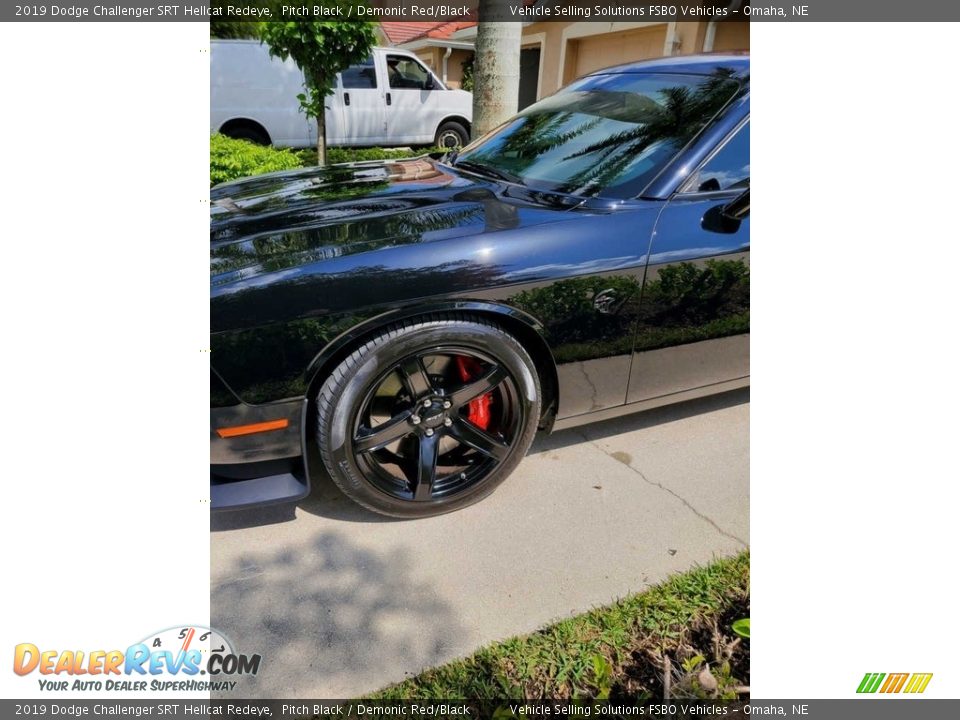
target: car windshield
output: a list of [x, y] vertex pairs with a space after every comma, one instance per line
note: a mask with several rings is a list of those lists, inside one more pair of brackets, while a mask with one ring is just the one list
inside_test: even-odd
[[460, 152], [454, 164], [479, 171], [484, 167], [500, 177], [511, 177], [533, 189], [589, 196], [637, 197], [668, 163], [736, 94], [742, 83], [731, 78], [733, 71], [722, 69], [710, 76], [624, 73], [591, 76], [575, 82], [562, 91], [531, 106]]

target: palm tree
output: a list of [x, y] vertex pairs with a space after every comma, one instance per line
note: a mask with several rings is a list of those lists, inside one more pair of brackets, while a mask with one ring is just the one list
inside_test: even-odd
[[479, 19], [475, 47], [472, 133], [474, 138], [480, 137], [507, 120], [517, 112], [519, 95], [520, 63], [520, 53], [522, 22], [500, 22], [487, 19], [493, 17], [507, 17], [509, 0], [480, 0], [478, 10]]
[[645, 104], [634, 120], [642, 120], [632, 129], [610, 135], [570, 155], [565, 159], [593, 155], [592, 164], [566, 182], [566, 191], [589, 194], [592, 189], [606, 187], [618, 179], [635, 159], [652, 146], [667, 141], [675, 150], [679, 150], [703, 128], [730, 100], [738, 88], [747, 85], [733, 79], [734, 71], [722, 68], [693, 88], [682, 85], [672, 86], [660, 90], [661, 102]]

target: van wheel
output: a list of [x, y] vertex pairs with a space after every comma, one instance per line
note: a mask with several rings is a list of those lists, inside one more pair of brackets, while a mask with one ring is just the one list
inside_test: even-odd
[[447, 149], [457, 148], [467, 144], [469, 141], [469, 134], [467, 130], [460, 122], [450, 121], [442, 124], [438, 129], [435, 140], [435, 146]]

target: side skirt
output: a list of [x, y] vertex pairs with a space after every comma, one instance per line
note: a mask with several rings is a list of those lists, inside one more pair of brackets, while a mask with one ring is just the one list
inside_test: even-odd
[[565, 418], [554, 422], [552, 431], [562, 430], [648, 410], [676, 403], [708, 396], [745, 387], [750, 387], [750, 376], [735, 379], [726, 381], [623, 405]]

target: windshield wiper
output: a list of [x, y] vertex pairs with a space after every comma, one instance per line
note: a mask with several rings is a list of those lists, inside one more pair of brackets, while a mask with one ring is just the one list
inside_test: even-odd
[[488, 165], [468, 160], [457, 160], [452, 167], [460, 168], [493, 178], [519, 185], [525, 185], [520, 177], [513, 174]]

